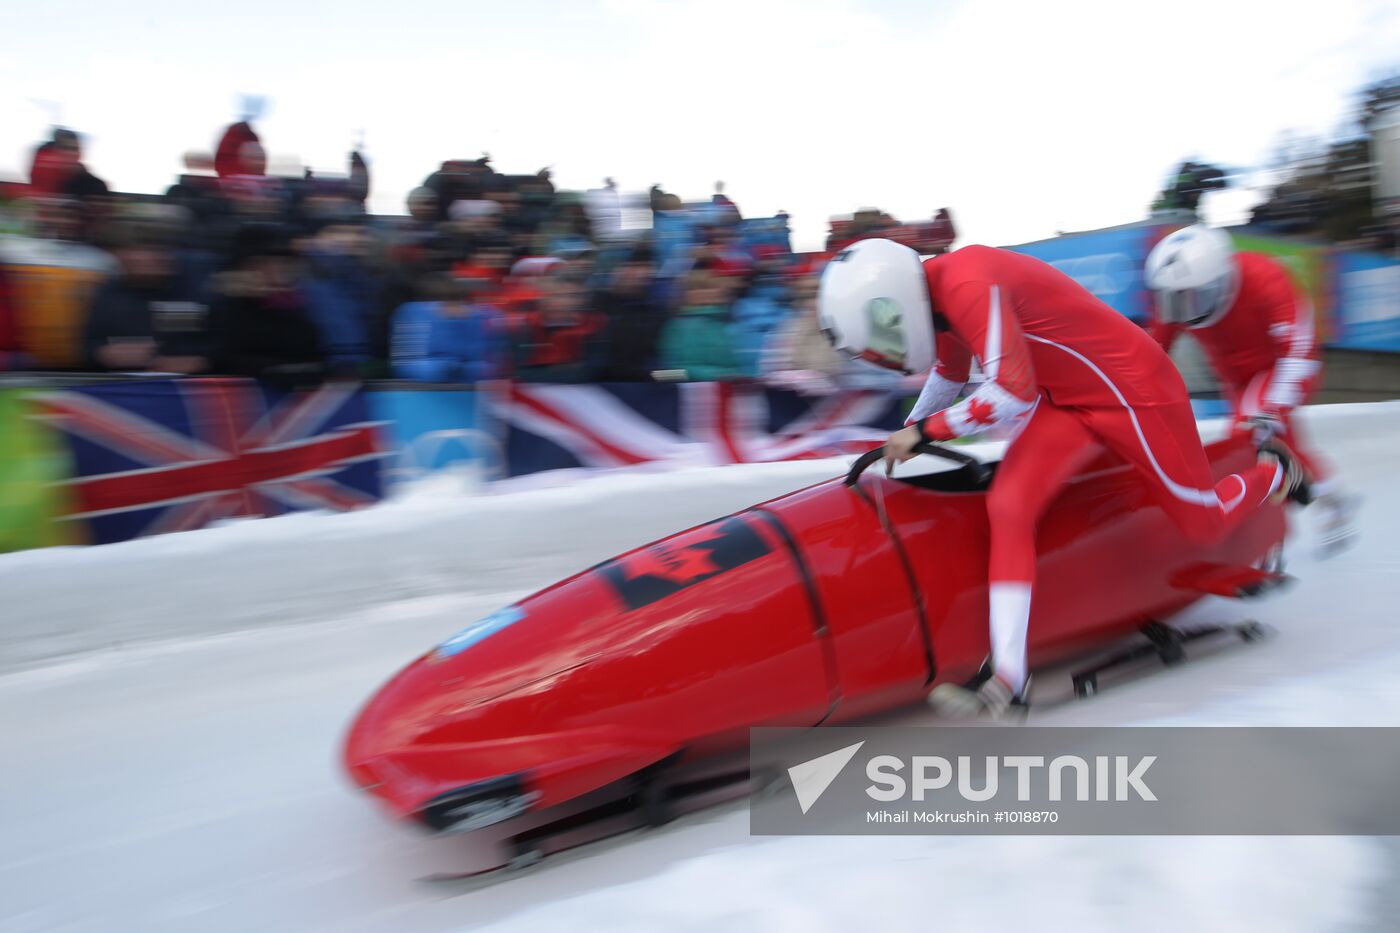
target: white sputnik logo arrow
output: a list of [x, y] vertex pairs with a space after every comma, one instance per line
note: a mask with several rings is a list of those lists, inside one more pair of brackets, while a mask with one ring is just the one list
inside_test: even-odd
[[788, 772], [803, 814], [807, 813], [863, 745], [865, 740], [788, 768]]

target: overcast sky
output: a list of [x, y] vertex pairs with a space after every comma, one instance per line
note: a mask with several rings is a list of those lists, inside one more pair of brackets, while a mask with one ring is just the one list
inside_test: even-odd
[[[550, 164], [560, 187], [592, 188], [610, 174], [627, 190], [658, 183], [688, 199], [706, 197], [720, 178], [748, 216], [788, 210], [801, 248], [819, 245], [829, 215], [875, 205], [908, 220], [949, 205], [966, 242], [1008, 244], [1139, 219], [1173, 164], [1190, 155], [1232, 166], [1261, 167], [1286, 128], [1328, 136], [1347, 118], [1358, 86], [1400, 66], [1400, 5], [1388, 0], [1138, 3], [1125, 0], [511, 0], [182, 3], [45, 0], [6, 16], [9, 41], [0, 45], [0, 177], [23, 178], [31, 149], [54, 117], [85, 134], [87, 165], [118, 190], [159, 191], [174, 180], [184, 151], [212, 148], [221, 126], [236, 118], [241, 94], [266, 95], [270, 108], [257, 126], [272, 159], [338, 172], [359, 130], [374, 172], [371, 208], [402, 213], [403, 196], [445, 158], [491, 154], [498, 170], [527, 173]], [[1236, 218], [1251, 199], [1246, 195], [1214, 197], [1209, 212], [1220, 222]]]

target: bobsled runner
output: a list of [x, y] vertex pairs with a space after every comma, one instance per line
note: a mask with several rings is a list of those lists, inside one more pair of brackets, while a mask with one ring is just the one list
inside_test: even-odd
[[[469, 832], [481, 872], [529, 863], [544, 855], [640, 825], [652, 825], [749, 789], [746, 753], [749, 727], [842, 724], [921, 701], [937, 683], [973, 679], [988, 656], [986, 490], [995, 469], [962, 452], [930, 445], [929, 452], [958, 462], [957, 469], [892, 479], [864, 471], [881, 453], [863, 455], [846, 478], [820, 483], [644, 546], [568, 578], [464, 628], [397, 673], [362, 709], [349, 731], [343, 758], [353, 780], [396, 814], [435, 831]], [[1176, 530], [1132, 468], [1105, 454], [1069, 483], [1039, 523], [1036, 599], [1028, 632], [1032, 668], [1101, 652], [1139, 631], [1146, 639], [1110, 662], [1154, 654], [1167, 664], [1179, 660], [1185, 643], [1210, 630], [1179, 632], [1157, 622], [1207, 595], [1250, 596], [1276, 585], [1285, 518], [1279, 506], [1265, 503], [1211, 548], [1194, 547]], [[1207, 447], [1217, 477], [1244, 469], [1256, 459], [1248, 440], [1237, 436]], [[1080, 696], [1095, 692], [1101, 667], [1082, 670], [1074, 685]], [[1235, 632], [1248, 640], [1260, 632], [1247, 626]]]

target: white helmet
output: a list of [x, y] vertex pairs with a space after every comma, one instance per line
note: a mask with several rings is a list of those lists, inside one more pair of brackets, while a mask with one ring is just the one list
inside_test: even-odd
[[922, 263], [917, 251], [888, 239], [859, 240], [828, 261], [821, 278], [818, 299], [818, 315], [821, 328], [834, 348], [848, 357], [907, 373], [919, 373], [931, 368], [935, 360], [933, 314]]
[[1239, 286], [1239, 276], [1234, 258], [1234, 248], [1229, 234], [1198, 224], [1176, 231], [1157, 244], [1147, 258], [1145, 276], [1147, 287], [1154, 291], [1159, 317], [1166, 322], [1196, 328], [1208, 326], [1218, 321], [1233, 305]]

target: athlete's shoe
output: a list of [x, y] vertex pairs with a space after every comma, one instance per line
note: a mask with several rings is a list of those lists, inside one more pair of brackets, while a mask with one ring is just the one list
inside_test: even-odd
[[1357, 541], [1356, 515], [1359, 510], [1359, 501], [1356, 497], [1343, 492], [1329, 492], [1316, 496], [1315, 503], [1319, 516], [1315, 554], [1318, 559], [1328, 559], [1353, 546]]
[[929, 696], [928, 703], [942, 718], [964, 720], [983, 718], [998, 720], [1024, 719], [1028, 712], [1029, 683], [1018, 693], [996, 675], [984, 677], [979, 676], [965, 685], [947, 683], [937, 686]]

